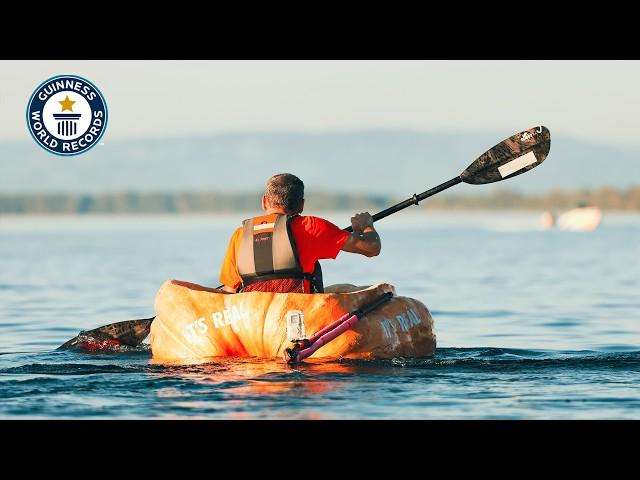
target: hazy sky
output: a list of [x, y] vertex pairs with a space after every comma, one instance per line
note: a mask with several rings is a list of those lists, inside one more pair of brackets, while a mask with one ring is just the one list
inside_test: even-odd
[[640, 145], [640, 61], [138, 61], [0, 61], [0, 140], [30, 140], [25, 121], [26, 105], [33, 90], [47, 78], [61, 74], [78, 74], [93, 82], [105, 96], [109, 110], [109, 123], [103, 142], [134, 137], [213, 133], [244, 130], [280, 130], [321, 131], [343, 129], [388, 128], [408, 128], [427, 131], [514, 132], [542, 124], [548, 126], [554, 135], [568, 135], [596, 143]]

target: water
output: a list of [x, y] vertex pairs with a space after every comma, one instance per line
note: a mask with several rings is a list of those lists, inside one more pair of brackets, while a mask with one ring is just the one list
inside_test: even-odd
[[[82, 330], [116, 321], [153, 316], [153, 298], [164, 279], [176, 278], [214, 286], [230, 232], [244, 216], [154, 217], [0, 218], [0, 418], [79, 418], [372, 419], [474, 419], [497, 418], [534, 419], [640, 419], [640, 215], [607, 214], [599, 230], [588, 234], [539, 230], [537, 213], [402, 213], [379, 222], [384, 254], [373, 259], [346, 254], [324, 264], [325, 284], [392, 282], [399, 293], [420, 299], [432, 310], [438, 342], [437, 354], [431, 359], [397, 359], [382, 361], [312, 361], [292, 369], [280, 362], [251, 359], [216, 359], [196, 365], [165, 365], [152, 360], [149, 345], [119, 353], [83, 354], [54, 349]], [[325, 216], [342, 226], [350, 215], [330, 212]]]

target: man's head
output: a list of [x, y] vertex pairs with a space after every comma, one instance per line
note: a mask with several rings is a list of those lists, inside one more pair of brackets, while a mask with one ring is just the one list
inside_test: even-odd
[[297, 177], [288, 173], [273, 175], [266, 183], [265, 195], [263, 196], [262, 205], [264, 210], [275, 209], [279, 209], [290, 215], [302, 213], [304, 205], [304, 183]]

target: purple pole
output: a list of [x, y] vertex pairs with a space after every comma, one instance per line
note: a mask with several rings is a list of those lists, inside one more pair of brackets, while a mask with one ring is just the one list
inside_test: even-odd
[[311, 355], [324, 345], [343, 333], [371, 311], [392, 298], [393, 292], [386, 292], [376, 300], [362, 308], [345, 314], [337, 320], [333, 322], [316, 333], [306, 342], [310, 345], [306, 348], [296, 352], [295, 349], [286, 349], [285, 358], [288, 363], [299, 362]]
[[332, 330], [338, 326], [354, 314], [347, 312], [341, 317], [337, 320], [333, 322], [319, 331], [313, 334], [309, 339], [310, 344], [314, 344], [318, 339], [328, 332]]

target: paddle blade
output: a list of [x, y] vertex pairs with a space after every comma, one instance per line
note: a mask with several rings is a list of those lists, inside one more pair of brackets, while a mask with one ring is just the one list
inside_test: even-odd
[[545, 126], [539, 126], [524, 131], [514, 135], [498, 144], [483, 154], [470, 165], [459, 177], [466, 183], [473, 184], [483, 184], [496, 182], [522, 174], [534, 168], [542, 163], [548, 155], [550, 148], [550, 132]]
[[107, 325], [88, 331], [81, 331], [79, 335], [61, 345], [58, 349], [84, 348], [93, 350], [107, 348], [113, 345], [118, 345], [122, 344], [133, 347], [139, 345], [148, 335], [150, 330], [151, 324], [155, 317], [144, 319], [123, 321]]

